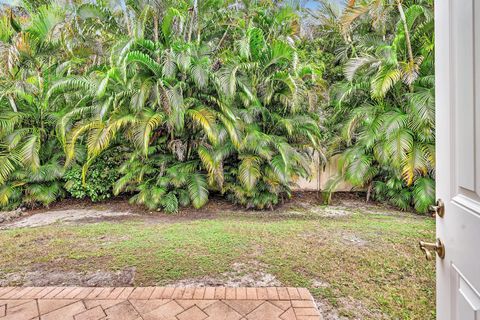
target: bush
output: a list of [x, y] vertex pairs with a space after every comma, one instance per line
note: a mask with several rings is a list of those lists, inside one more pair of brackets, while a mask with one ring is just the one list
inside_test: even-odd
[[124, 159], [125, 152], [118, 149], [121, 148], [115, 148], [106, 152], [96, 159], [87, 171], [87, 175], [84, 184], [82, 177], [82, 167], [78, 165], [74, 166], [67, 171], [64, 176], [66, 191], [74, 198], [81, 199], [88, 198], [94, 202], [105, 200], [113, 196], [113, 185], [120, 176], [118, 169]]

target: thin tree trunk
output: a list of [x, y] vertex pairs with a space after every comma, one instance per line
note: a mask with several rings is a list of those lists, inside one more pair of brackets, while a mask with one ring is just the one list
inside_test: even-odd
[[[157, 44], [159, 41], [159, 18], [157, 13], [155, 10], [154, 17], [154, 42]], [[160, 55], [157, 50], [156, 53], [156, 59], [157, 63], [160, 63]]]
[[218, 51], [221, 47], [221, 46], [227, 35], [229, 30], [230, 26], [228, 25], [224, 33], [217, 46], [215, 51]]
[[198, 23], [199, 17], [198, 0], [194, 0], [194, 6], [193, 19], [192, 24], [196, 30], [197, 36], [197, 40], [198, 42], [199, 34], [199, 25]]
[[128, 15], [128, 11], [126, 5], [125, 0], [122, 0], [121, 3], [121, 8], [123, 12], [128, 32], [128, 33], [131, 37], [132, 33], [132, 30], [129, 16]]
[[154, 16], [154, 22], [153, 20], [154, 28], [154, 41], [157, 43], [159, 40], [159, 25], [158, 21], [159, 19], [157, 13], [155, 13]]
[[199, 14], [197, 11], [196, 25], [197, 35], [197, 44], [200, 44], [201, 36], [200, 24], [199, 19], [200, 19]]
[[400, 15], [402, 21], [404, 26], [407, 49], [409, 58], [409, 62], [413, 65], [414, 61], [413, 53], [411, 45], [410, 35], [404, 11], [400, 0], [397, 0], [397, 5]]
[[188, 35], [187, 40], [189, 43], [191, 40], [191, 36], [192, 36], [196, 18], [197, 18], [198, 10], [198, 0], [194, 0], [193, 8], [191, 18]]
[[192, 31], [193, 27], [194, 14], [192, 11], [192, 14], [190, 24], [188, 28], [188, 33], [186, 39], [187, 42], [190, 42], [191, 38]]
[[368, 187], [367, 189], [366, 202], [369, 202], [370, 201], [373, 185], [373, 184], [374, 183], [370, 182]]

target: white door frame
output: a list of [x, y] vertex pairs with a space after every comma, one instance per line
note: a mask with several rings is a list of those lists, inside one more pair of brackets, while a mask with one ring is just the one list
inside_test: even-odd
[[[437, 198], [450, 199], [451, 195], [450, 189], [451, 183], [451, 174], [446, 174], [453, 169], [449, 157], [440, 161], [439, 157], [443, 154], [447, 154], [451, 148], [451, 138], [450, 131], [444, 128], [450, 128], [453, 115], [445, 110], [449, 110], [452, 99], [450, 89], [453, 85], [451, 77], [450, 18], [449, 12], [450, 0], [435, 0], [435, 69], [436, 81], [435, 85], [436, 105], [436, 153], [437, 157], [436, 166], [436, 188]], [[450, 314], [450, 305], [444, 302], [443, 292], [450, 292], [450, 282], [444, 282], [445, 273], [448, 273], [444, 266], [444, 261], [437, 258], [436, 269], [436, 303], [437, 319], [448, 319], [440, 315]], [[444, 224], [441, 218], [437, 217], [436, 226], [436, 230], [437, 237], [441, 239], [443, 232]]]

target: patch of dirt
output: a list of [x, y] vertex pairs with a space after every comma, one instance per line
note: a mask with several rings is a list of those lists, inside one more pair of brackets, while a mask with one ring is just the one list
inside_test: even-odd
[[17, 209], [12, 211], [8, 211], [0, 212], [0, 224], [6, 222], [12, 221], [21, 217], [25, 215], [26, 208], [19, 208]]
[[[342, 297], [337, 300], [340, 307], [341, 313], [346, 313], [354, 316], [347, 319], [353, 320], [372, 319], [384, 320], [389, 319], [388, 317], [379, 311], [373, 310], [368, 308], [360, 301], [354, 299], [350, 297]], [[325, 320], [330, 320], [328, 317], [324, 317]], [[340, 318], [342, 320], [347, 318]], [[335, 318], [331, 320], [336, 320]]]
[[368, 244], [368, 241], [362, 239], [356, 235], [354, 234], [350, 234], [350, 233], [348, 234], [343, 234], [342, 239], [344, 242], [350, 245], [360, 246], [364, 246]]
[[99, 270], [94, 272], [88, 272], [84, 273], [71, 271], [41, 270], [33, 271], [22, 273], [15, 273], [9, 274], [5, 277], [0, 279], [0, 287], [20, 284], [24, 286], [90, 286], [102, 287], [123, 286], [133, 286], [136, 271], [135, 268], [127, 268], [123, 270], [115, 272], [108, 272]]
[[326, 301], [322, 300], [315, 300], [315, 302], [320, 313], [322, 317], [321, 319], [324, 320], [351, 320], [350, 318], [344, 317], [339, 315], [338, 310], [331, 305], [331, 304]]
[[[330, 302], [325, 299], [315, 299], [315, 302], [322, 316], [322, 320], [355, 320], [372, 319], [385, 320], [389, 318], [379, 311], [368, 309], [362, 302], [349, 297], [342, 297], [336, 299], [336, 306], [332, 306]], [[314, 279], [312, 282], [313, 287], [318, 288], [327, 288], [331, 286], [328, 283]]]
[[67, 199], [53, 204], [48, 208], [39, 208], [28, 210], [23, 209], [10, 212], [0, 212], [0, 230], [27, 227], [34, 227], [43, 226], [55, 223], [66, 223], [75, 224], [105, 221], [119, 222], [130, 219], [140, 219], [147, 223], [164, 223], [216, 218], [220, 215], [247, 215], [264, 216], [269, 219], [281, 219], [295, 217], [329, 217], [333, 218], [349, 216], [355, 213], [360, 212], [372, 214], [390, 215], [404, 214], [387, 206], [372, 202], [366, 203], [361, 194], [353, 193], [338, 193], [333, 196], [331, 205], [327, 206], [323, 205], [323, 200], [321, 194], [317, 192], [295, 192], [292, 198], [275, 207], [274, 210], [247, 210], [243, 207], [232, 204], [219, 195], [211, 195], [210, 201], [199, 210], [192, 207], [183, 208], [176, 214], [166, 214], [162, 212], [148, 210], [144, 207], [130, 204], [127, 199], [121, 197], [97, 203], [93, 203], [87, 200]]
[[311, 284], [313, 288], [326, 288], [330, 287], [330, 284], [324, 281], [317, 279], [312, 279]]
[[353, 215], [354, 211], [350, 209], [345, 209], [345, 207], [333, 206], [318, 206], [314, 207], [311, 207], [306, 209], [310, 212], [308, 213], [316, 215], [323, 217], [341, 217]]
[[110, 218], [116, 218], [135, 215], [136, 214], [126, 211], [116, 211], [92, 209], [78, 209], [56, 210], [52, 210], [47, 212], [43, 212], [28, 216], [15, 221], [7, 223], [0, 227], [0, 229], [11, 229], [25, 227], [36, 227], [48, 225], [60, 222], [74, 222], [87, 219], [94, 220]]
[[245, 263], [234, 263], [232, 267], [232, 271], [223, 274], [217, 278], [209, 277], [205, 277], [181, 280], [173, 283], [169, 283], [168, 285], [192, 287], [220, 286], [235, 287], [267, 287], [282, 286], [281, 282], [273, 275], [263, 271], [267, 266], [257, 261], [253, 260]]
[[402, 211], [395, 207], [387, 203], [378, 202], [371, 200], [367, 203], [365, 193], [361, 192], [339, 192], [333, 194], [329, 207], [337, 207], [345, 209], [349, 209], [366, 213], [385, 215], [400, 215], [419, 216], [417, 215], [412, 215], [413, 211]]

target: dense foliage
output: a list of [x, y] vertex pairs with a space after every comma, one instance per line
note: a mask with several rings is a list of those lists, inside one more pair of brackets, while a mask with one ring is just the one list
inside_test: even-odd
[[[321, 64], [301, 49], [300, 20], [294, 6], [283, 6], [267, 1], [236, 1], [220, 0], [194, 1], [145, 0], [141, 1], [70, 1], [63, 5], [53, 2], [26, 2], [19, 8], [4, 8], [0, 21], [0, 55], [6, 66], [0, 70], [0, 205], [5, 207], [21, 204], [49, 204], [68, 192], [75, 197], [86, 196], [98, 200], [109, 196], [110, 192], [131, 194], [133, 202], [175, 213], [180, 206], [192, 205], [198, 209], [208, 201], [209, 193], [218, 192], [235, 202], [249, 207], [264, 208], [271, 207], [289, 195], [297, 178], [309, 176], [309, 164], [314, 151], [320, 149], [321, 134], [318, 97], [322, 94]], [[116, 169], [105, 163], [105, 152], [120, 150], [125, 159]], [[110, 185], [117, 173], [119, 178]]]
[[117, 147], [105, 151], [91, 164], [84, 180], [82, 177], [82, 167], [78, 165], [72, 165], [64, 174], [63, 178], [65, 182], [65, 190], [74, 198], [82, 199], [87, 198], [94, 202], [104, 200], [113, 197], [114, 193], [113, 188], [115, 183], [120, 177], [119, 168], [127, 158], [126, 153], [127, 149]]
[[[434, 100], [434, 63], [433, 0], [396, 0], [368, 1], [354, 1], [342, 11], [327, 2], [323, 2], [320, 9], [314, 13], [321, 25], [314, 28], [314, 36], [320, 43], [328, 60], [330, 73], [326, 75], [331, 87], [330, 117], [326, 125], [329, 139], [333, 141], [330, 145], [331, 154], [339, 154], [339, 177], [330, 183], [332, 191], [336, 184], [343, 179], [358, 187], [369, 190], [367, 195], [381, 201], [387, 201], [403, 209], [413, 207], [420, 212], [426, 212], [434, 200], [435, 194], [434, 169], [435, 165]], [[344, 75], [337, 73], [340, 67]]]
[[130, 195], [132, 202], [173, 213], [181, 206], [203, 207], [212, 192], [222, 194], [231, 201], [252, 208], [270, 208], [287, 197], [298, 179], [308, 175], [313, 155], [338, 156], [340, 175], [330, 183], [329, 191], [334, 191], [337, 183], [344, 180], [367, 192], [367, 197], [389, 202], [403, 209], [413, 208], [423, 213], [434, 200], [434, 79], [433, 0], [358, 0], [340, 8], [327, 1], [319, 2], [319, 9], [307, 12], [298, 6], [273, 1], [235, 0], [48, 1], [25, 1], [18, 7], [2, 7], [0, 19], [0, 56], [5, 65], [0, 70], [0, 205], [5, 208], [23, 205], [49, 204], [66, 195], [98, 201], [123, 193]]

